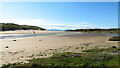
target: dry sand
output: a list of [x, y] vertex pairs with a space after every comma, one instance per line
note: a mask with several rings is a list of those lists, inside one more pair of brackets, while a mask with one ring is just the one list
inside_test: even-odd
[[[50, 35], [48, 36], [41, 36], [29, 37], [23, 38], [9, 39], [5, 39], [1, 40], [0, 38], [0, 42], [3, 42], [0, 44], [1, 49], [2, 49], [0, 53], [1, 59], [0, 63], [5, 64], [19, 62], [23, 63], [27, 63], [26, 59], [27, 60], [36, 58], [47, 57], [48, 57], [55, 53], [66, 52], [76, 52], [80, 53], [82, 50], [96, 48], [103, 48], [112, 47], [114, 45], [118, 46], [118, 42], [111, 42], [107, 40], [111, 37], [109, 36], [86, 36], [88, 35], [84, 36], [75, 36], [59, 35]], [[17, 34], [15, 33], [13, 32], [13, 34]], [[9, 46], [8, 47], [8, 48], [5, 47]]]
[[36, 30], [16, 30], [14, 31], [2, 31], [1, 30], [0, 35], [16, 35], [29, 34], [34, 34], [35, 31], [35, 34], [40, 34], [53, 33], [60, 33], [64, 31], [50, 31], [44, 30], [46, 31]]

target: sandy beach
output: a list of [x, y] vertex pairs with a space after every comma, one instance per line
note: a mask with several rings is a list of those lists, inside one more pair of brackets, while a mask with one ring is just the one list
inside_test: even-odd
[[[46, 57], [48, 57], [54, 54], [54, 53], [67, 52], [74, 52], [81, 53], [82, 50], [96, 48], [105, 48], [115, 46], [119, 45], [118, 44], [118, 42], [111, 42], [107, 40], [111, 37], [109, 36], [96, 35], [90, 36], [86, 34], [87, 35], [75, 35], [69, 36], [69, 34], [59, 34], [57, 35], [40, 36], [29, 37], [12, 39], [0, 39], [0, 46], [1, 44], [0, 49], [1, 49], [0, 52], [0, 59], [1, 57], [0, 63], [1, 65], [4, 64], [20, 62], [21, 63], [28, 63], [28, 61], [26, 60], [32, 59]], [[1, 34], [5, 35], [28, 34], [33, 34], [32, 32], [34, 31], [7, 31], [5, 32], [1, 32]], [[35, 31], [37, 34], [42, 33], [57, 33], [54, 31]]]
[[[29, 34], [40, 34], [53, 33], [60, 33], [64, 31], [50, 31], [44, 30], [46, 31], [38, 30], [16, 30], [14, 31], [2, 31], [1, 30], [0, 35], [18, 35]], [[36, 33], [34, 33], [34, 32], [35, 32]]]

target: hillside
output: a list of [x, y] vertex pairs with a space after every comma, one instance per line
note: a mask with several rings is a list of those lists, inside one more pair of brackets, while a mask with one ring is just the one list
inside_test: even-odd
[[0, 31], [4, 31], [17, 30], [46, 30], [46, 29], [36, 26], [23, 25], [20, 25], [12, 23], [0, 23]]
[[75, 31], [79, 32], [77, 31], [84, 32], [90, 32], [103, 33], [114, 33], [118, 34], [120, 30], [120, 28], [115, 28], [111, 29], [81, 29], [69, 30], [65, 30], [68, 31], [77, 32]]

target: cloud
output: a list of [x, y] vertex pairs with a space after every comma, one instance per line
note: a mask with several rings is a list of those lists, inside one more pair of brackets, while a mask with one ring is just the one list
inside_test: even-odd
[[79, 25], [82, 24], [90, 24], [87, 22], [82, 22], [78, 23]]
[[75, 27], [86, 27], [95, 26], [93, 25], [89, 25], [87, 24], [89, 23], [85, 22], [78, 23], [75, 25], [61, 24], [47, 24], [51, 22], [40, 19], [33, 19], [29, 20], [21, 19], [3, 19], [1, 20], [0, 21], [2, 23], [13, 23], [23, 25], [30, 25], [41, 26], [54, 27], [66, 27], [70, 28]]
[[84, 24], [78, 25], [74, 25], [62, 24], [41, 24], [40, 26], [44, 27], [45, 28], [54, 29], [58, 28], [56, 29], [76, 29], [79, 28], [77, 29], [82, 28], [93, 28], [98, 27], [96, 25], [92, 25]]
[[[23, 25], [30, 25], [39, 26], [43, 28], [50, 29], [74, 29], [87, 28], [111, 28], [111, 26], [103, 26], [91, 25], [90, 23], [86, 22], [75, 23], [74, 25], [70, 24], [53, 24], [49, 21], [44, 20], [40, 19], [33, 19], [29, 20], [21, 19], [3, 19], [1, 20], [0, 21], [2, 23], [13, 23]], [[50, 23], [52, 24], [47, 24]], [[54, 23], [55, 23], [55, 22], [54, 21]]]

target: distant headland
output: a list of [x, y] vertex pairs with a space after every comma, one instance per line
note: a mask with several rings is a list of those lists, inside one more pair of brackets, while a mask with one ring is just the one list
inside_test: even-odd
[[36, 26], [24, 25], [20, 25], [12, 23], [0, 23], [0, 31], [9, 31], [13, 30], [11, 31], [16, 30], [46, 30], [46, 29]]

